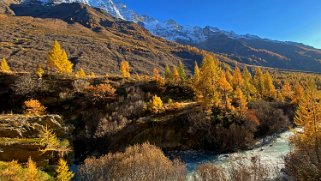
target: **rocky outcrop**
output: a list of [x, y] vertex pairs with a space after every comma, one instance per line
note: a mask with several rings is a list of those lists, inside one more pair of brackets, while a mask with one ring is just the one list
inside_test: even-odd
[[65, 126], [61, 116], [57, 115], [32, 116], [18, 115], [1, 115], [0, 118], [0, 137], [11, 138], [35, 138], [39, 137], [41, 130], [43, 130], [46, 126], [50, 129], [54, 130], [57, 136], [63, 138], [67, 137], [70, 132], [69, 128]]

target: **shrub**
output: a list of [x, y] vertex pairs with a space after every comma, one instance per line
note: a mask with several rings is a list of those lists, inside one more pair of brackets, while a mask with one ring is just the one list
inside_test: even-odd
[[18, 95], [24, 95], [33, 94], [37, 92], [38, 91], [40, 91], [43, 85], [43, 84], [42, 80], [31, 78], [33, 77], [29, 74], [24, 74], [26, 75], [20, 76], [16, 79], [14, 84], [12, 87], [13, 91]]
[[205, 163], [197, 167], [197, 168], [194, 175], [194, 180], [201, 181], [208, 181], [212, 180], [219, 181], [227, 181], [227, 179], [226, 175], [222, 169], [214, 165], [209, 163]]
[[38, 78], [42, 78], [42, 77], [44, 73], [44, 71], [42, 67], [38, 66], [36, 70], [36, 74]]
[[287, 130], [290, 124], [288, 116], [284, 113], [283, 109], [277, 107], [279, 106], [274, 103], [272, 103], [261, 101], [257, 102], [251, 103], [251, 108], [253, 108], [258, 119], [259, 119], [260, 123], [259, 128], [258, 126], [258, 131], [257, 135], [260, 136], [269, 135], [274, 133], [281, 132]]
[[184, 165], [180, 162], [176, 160], [172, 161], [167, 158], [160, 149], [155, 146], [146, 143], [143, 144], [131, 146], [126, 149], [124, 153], [120, 152], [112, 154], [108, 154], [97, 159], [95, 158], [87, 158], [84, 162], [84, 164], [79, 167], [79, 171], [77, 174], [77, 179], [81, 181], [110, 180], [124, 180], [143, 181], [147, 181], [154, 180], [152, 181], [169, 180], [185, 180], [186, 174], [186, 169]]
[[94, 86], [92, 85], [86, 88], [87, 93], [88, 93], [94, 97], [100, 98], [104, 98], [113, 96], [116, 91], [110, 84], [101, 84]]
[[149, 111], [155, 114], [162, 113], [164, 110], [163, 102], [162, 102], [161, 98], [156, 95], [155, 96], [154, 95], [149, 103], [148, 107]]
[[80, 80], [77, 80], [73, 81], [72, 85], [76, 92], [82, 92], [91, 85], [90, 84], [88, 81], [79, 79]]
[[255, 156], [249, 160], [238, 157], [234, 158], [228, 160], [229, 164], [224, 168], [216, 166], [212, 164], [208, 163], [203, 164], [198, 167], [194, 176], [196, 181], [206, 181], [210, 180], [225, 181], [264, 181], [269, 179], [269, 174], [273, 170], [270, 170], [267, 166], [262, 164], [260, 158]]
[[80, 70], [76, 72], [75, 76], [78, 78], [86, 78], [86, 74], [84, 70], [81, 68]]
[[29, 100], [24, 102], [25, 108], [26, 106], [24, 113], [25, 114], [27, 115], [38, 116], [45, 114], [46, 110], [46, 106], [45, 108], [38, 100], [31, 99]]

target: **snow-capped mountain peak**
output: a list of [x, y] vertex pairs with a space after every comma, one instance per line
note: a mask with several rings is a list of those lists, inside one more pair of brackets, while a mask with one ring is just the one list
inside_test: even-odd
[[[247, 39], [260, 38], [252, 35], [239, 35], [233, 32], [225, 31], [219, 29], [215, 27], [206, 26], [204, 28], [196, 26], [184, 26], [179, 24], [174, 20], [171, 19], [166, 21], [162, 22], [156, 19], [145, 15], [141, 15], [132, 10], [127, 7], [127, 5], [117, 0], [37, 0], [42, 3], [47, 4], [73, 3], [77, 2], [89, 5], [96, 8], [100, 8], [104, 10], [115, 17], [125, 20], [134, 22], [142, 26], [147, 29], [156, 36], [160, 36], [170, 40], [176, 41], [180, 40], [186, 41], [190, 43], [199, 43], [204, 41], [210, 36], [223, 34], [231, 38], [236, 39], [244, 38]], [[22, 0], [26, 2], [36, 1], [34, 0]]]

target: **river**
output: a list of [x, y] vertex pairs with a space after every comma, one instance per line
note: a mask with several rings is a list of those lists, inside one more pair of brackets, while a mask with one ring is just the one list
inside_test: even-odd
[[177, 151], [167, 152], [166, 155], [171, 158], [180, 158], [186, 165], [190, 176], [193, 172], [200, 164], [207, 163], [212, 163], [224, 167], [228, 166], [232, 158], [237, 158], [235, 157], [241, 158], [249, 161], [252, 157], [257, 156], [261, 158], [261, 163], [269, 167], [274, 168], [280, 169], [284, 168], [284, 156], [290, 152], [291, 148], [289, 144], [289, 137], [294, 133], [288, 131], [275, 136], [266, 138], [258, 141], [257, 145], [254, 149], [235, 153], [223, 154], [218, 154], [214, 152], [200, 151]]

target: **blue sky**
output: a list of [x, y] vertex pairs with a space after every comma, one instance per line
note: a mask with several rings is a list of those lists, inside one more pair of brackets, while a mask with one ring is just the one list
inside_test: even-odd
[[299, 42], [316, 47], [321, 49], [321, 0], [120, 0], [127, 4], [129, 8], [133, 9], [139, 13], [148, 15], [161, 20], [172, 19], [183, 25], [196, 25], [203, 26], [210, 25], [224, 30], [233, 31], [239, 34], [252, 34], [267, 38], [279, 40]]

